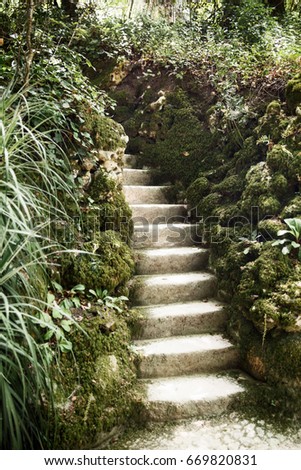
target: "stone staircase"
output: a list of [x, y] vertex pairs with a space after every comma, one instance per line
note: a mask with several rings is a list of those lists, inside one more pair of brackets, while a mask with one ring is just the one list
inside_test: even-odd
[[209, 251], [200, 246], [196, 224], [187, 223], [186, 205], [168, 204], [166, 197], [166, 186], [153, 186], [150, 171], [143, 169], [135, 169], [136, 161], [134, 156], [126, 155], [123, 173], [123, 187], [126, 198], [132, 209], [134, 226], [133, 246], [136, 260], [136, 272], [131, 285], [131, 297], [133, 305], [141, 314], [137, 337], [133, 341], [139, 357], [138, 374], [146, 389], [148, 419], [155, 421], [164, 421], [201, 416], [215, 415], [224, 411], [233, 400], [237, 398], [244, 389], [236, 371], [239, 361], [238, 352], [223, 334], [227, 318], [222, 304], [215, 299], [217, 286], [215, 277], [208, 269]]

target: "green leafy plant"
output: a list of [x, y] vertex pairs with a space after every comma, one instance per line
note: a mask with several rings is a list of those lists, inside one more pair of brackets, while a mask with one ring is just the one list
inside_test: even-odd
[[89, 289], [89, 293], [91, 298], [96, 299], [97, 303], [104, 306], [108, 308], [111, 308], [121, 314], [124, 309], [125, 302], [129, 300], [126, 296], [121, 296], [115, 297], [108, 295], [108, 291], [107, 290], [97, 289]]
[[[66, 182], [65, 174], [70, 173], [64, 155], [60, 155], [60, 166], [54, 161], [48, 158], [48, 144], [55, 144], [50, 137], [53, 130], [51, 124], [51, 106], [39, 99], [28, 100], [20, 93], [12, 93], [10, 86], [4, 90], [0, 100], [0, 356], [0, 445], [2, 449], [15, 449], [43, 447], [47, 442], [47, 429], [48, 413], [53, 413], [52, 400], [52, 363], [59, 358], [57, 342], [49, 342], [49, 336], [61, 336], [61, 327], [54, 322], [48, 321], [47, 311], [50, 307], [47, 300], [48, 267], [54, 254], [63, 248], [52, 237], [51, 221], [58, 218], [67, 222], [68, 218], [64, 208], [62, 194], [67, 194], [72, 198], [70, 182]], [[47, 108], [48, 116], [41, 120], [41, 111]], [[32, 126], [38, 113], [40, 124]], [[41, 132], [40, 125], [48, 131]]]
[[286, 236], [282, 238], [273, 242], [272, 246], [278, 246], [278, 245], [282, 246], [282, 252], [285, 256], [291, 254], [296, 256], [300, 262], [301, 260], [301, 219], [296, 218], [284, 219], [284, 221], [288, 227], [288, 229], [280, 230], [276, 234], [280, 237]]

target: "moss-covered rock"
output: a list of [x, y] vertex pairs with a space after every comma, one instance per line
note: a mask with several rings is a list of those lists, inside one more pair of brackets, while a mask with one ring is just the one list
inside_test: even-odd
[[285, 196], [288, 190], [288, 181], [286, 177], [281, 173], [276, 172], [278, 173], [276, 173], [272, 175], [271, 184], [271, 188], [275, 195], [279, 198], [281, 198]]
[[272, 101], [267, 106], [265, 114], [259, 119], [257, 127], [255, 131], [257, 136], [259, 148], [260, 146], [263, 150], [267, 150], [270, 145], [278, 143], [282, 139], [282, 134], [286, 128], [288, 124], [289, 120], [285, 114], [282, 110], [281, 103], [278, 101]]
[[267, 164], [269, 168], [275, 173], [279, 172], [285, 176], [285, 177], [290, 178], [294, 177], [295, 172], [294, 163], [294, 156], [284, 145], [278, 144], [273, 146], [273, 148], [268, 152], [267, 157]]
[[256, 206], [261, 208], [261, 216], [272, 215], [275, 213], [270, 211], [277, 207], [277, 203], [271, 194], [271, 174], [270, 170], [265, 162], [261, 162], [256, 165], [251, 167], [246, 176], [246, 185], [241, 198], [241, 209], [244, 215], [250, 217], [252, 207]]
[[98, 232], [108, 230], [113, 230], [120, 233], [122, 240], [128, 243], [131, 237], [133, 228], [131, 218], [131, 210], [125, 199], [122, 189], [121, 184], [109, 177], [104, 170], [100, 169], [93, 174], [91, 183], [87, 191], [86, 199], [86, 203], [82, 208], [82, 217], [81, 224], [82, 232], [86, 239], [93, 239]]
[[243, 241], [238, 241], [238, 239], [242, 237], [235, 233], [235, 228], [229, 228], [226, 230], [221, 230], [219, 238], [214, 245], [211, 245], [212, 249], [211, 262], [216, 271], [219, 288], [223, 291], [226, 298], [233, 300], [233, 296], [237, 294], [238, 287], [240, 284], [244, 271], [244, 267], [247, 263], [251, 263], [257, 258], [262, 246], [261, 244], [255, 242]]
[[273, 218], [269, 219], [264, 219], [259, 221], [258, 226], [258, 232], [260, 235], [260, 239], [263, 241], [270, 241], [276, 239], [278, 231], [284, 229], [284, 225], [281, 221], [281, 220], [276, 218]]
[[287, 105], [290, 111], [294, 112], [296, 108], [301, 102], [301, 74], [297, 75], [293, 79], [288, 81], [286, 89], [286, 97]]
[[[291, 394], [291, 400], [294, 394], [293, 389], [297, 394], [300, 389], [301, 383], [301, 374], [299, 365], [301, 360], [301, 333], [295, 333], [277, 332], [277, 334], [267, 333], [264, 338], [254, 327], [250, 321], [240, 318], [239, 322], [235, 326], [235, 332], [238, 333], [237, 339], [240, 345], [241, 351], [241, 359], [245, 369], [258, 380], [265, 381], [278, 388], [279, 392], [285, 393], [285, 390], [289, 390]], [[300, 411], [294, 402], [290, 408], [286, 402], [286, 406], [292, 410], [294, 414]]]
[[273, 195], [260, 195], [258, 199], [258, 207], [260, 211], [261, 216], [263, 217], [268, 215], [269, 216], [277, 215], [279, 213], [281, 205], [278, 199]]
[[236, 174], [228, 176], [219, 183], [214, 185], [212, 189], [212, 190], [217, 192], [223, 195], [224, 196], [230, 197], [232, 201], [236, 199], [241, 193], [243, 189], [244, 185], [244, 180], [240, 175]]
[[245, 265], [243, 271], [237, 292], [236, 301], [240, 306], [241, 311], [247, 319], [251, 320], [260, 332], [264, 332], [281, 325], [281, 314], [270, 301], [270, 293], [276, 291], [279, 283], [287, 279], [292, 269], [291, 263], [288, 257], [283, 255], [278, 247], [272, 247], [270, 243], [265, 243], [262, 247], [260, 254], [256, 260]]
[[207, 178], [203, 177], [199, 177], [188, 187], [187, 192], [187, 202], [190, 209], [196, 208], [195, 207], [199, 204], [203, 197], [207, 195], [210, 189], [210, 184]]
[[265, 154], [267, 149], [266, 144], [262, 150], [256, 141], [256, 136], [253, 135], [246, 138], [241, 149], [235, 153], [235, 167], [236, 173], [241, 175], [245, 175], [250, 168], [250, 166], [256, 164], [263, 158]]
[[301, 196], [299, 195], [294, 196], [289, 202], [283, 209], [281, 213], [281, 217], [284, 219], [286, 218], [290, 218], [301, 217]]
[[110, 118], [99, 114], [94, 111], [90, 109], [89, 113], [84, 109], [85, 121], [83, 127], [83, 132], [89, 133], [93, 141], [93, 144], [96, 149], [106, 150], [114, 150], [119, 147], [123, 147], [126, 142], [126, 138], [124, 130], [121, 125]]
[[197, 208], [197, 217], [200, 218], [206, 218], [215, 215], [215, 211], [219, 206], [222, 199], [222, 195], [218, 193], [210, 193], [210, 194], [204, 197], [198, 205]]
[[267, 107], [266, 110], [266, 114], [269, 115], [280, 115], [281, 111], [281, 104], [279, 101], [275, 100], [271, 102], [270, 102]]
[[63, 262], [63, 276], [64, 284], [69, 288], [79, 283], [84, 285], [88, 289], [94, 289], [98, 288], [107, 290], [111, 293], [122, 292], [125, 285], [132, 275], [134, 268], [134, 263], [131, 250], [121, 239], [117, 232], [110, 230], [104, 232], [96, 233], [92, 240], [83, 244], [81, 248], [83, 252], [67, 254]]
[[54, 449], [80, 449], [103, 448], [107, 437], [119, 431], [139, 415], [139, 404], [141, 400], [141, 396], [136, 385], [136, 377], [134, 365], [134, 355], [129, 351], [130, 334], [128, 322], [131, 318], [130, 311], [119, 314], [110, 309], [105, 309], [93, 304], [89, 310], [81, 310], [81, 329], [74, 329], [70, 334], [73, 346], [73, 355], [66, 355], [62, 357], [60, 370], [56, 370], [56, 384], [57, 422], [55, 426]]

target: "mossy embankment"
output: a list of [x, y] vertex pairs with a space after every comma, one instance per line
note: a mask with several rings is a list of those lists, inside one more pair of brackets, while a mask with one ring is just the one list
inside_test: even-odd
[[[70, 313], [77, 324], [64, 334], [72, 346], [72, 352], [61, 354], [58, 368], [54, 372], [54, 399], [56, 411], [56, 420], [51, 427], [51, 438], [55, 449], [101, 448], [139, 415], [139, 405], [141, 397], [137, 384], [133, 353], [130, 347], [131, 327], [135, 313], [128, 310], [124, 297], [128, 295], [127, 283], [134, 272], [134, 261], [129, 243], [132, 231], [131, 211], [123, 196], [121, 176], [126, 137], [122, 126], [111, 119], [88, 110], [83, 126], [92, 138], [93, 145], [89, 154], [85, 153], [84, 157], [72, 154], [70, 162], [75, 176], [77, 209], [73, 204], [67, 208], [73, 219], [72, 227], [61, 227], [57, 234], [68, 248], [58, 259], [59, 266], [54, 269], [53, 278], [61, 288], [58, 292], [51, 288], [59, 305], [69, 300]], [[79, 284], [80, 292], [75, 290]]]
[[278, 231], [285, 228], [284, 219], [301, 217], [301, 199], [299, 189], [301, 170], [300, 106], [301, 100], [299, 92], [300, 76], [282, 82], [282, 86], [273, 93], [263, 93], [260, 100], [256, 100], [244, 89], [238, 90], [249, 111], [243, 119], [229, 120], [220, 108], [220, 96], [204, 74], [196, 80], [187, 74], [184, 80], [173, 78], [157, 65], [148, 64], [148, 76], [143, 75], [143, 66], [131, 72], [110, 92], [118, 104], [115, 118], [123, 124], [129, 136], [128, 151], [139, 155], [139, 165], [153, 168], [155, 181], [173, 183], [174, 189], [170, 194], [171, 202], [187, 202], [191, 219], [201, 224], [204, 242], [211, 247], [211, 264], [218, 278], [220, 296], [229, 304], [230, 318], [228, 331], [240, 347], [242, 366], [255, 377], [281, 389], [300, 391], [301, 334], [300, 329], [300, 265], [296, 257], [282, 254], [280, 246], [272, 246]]

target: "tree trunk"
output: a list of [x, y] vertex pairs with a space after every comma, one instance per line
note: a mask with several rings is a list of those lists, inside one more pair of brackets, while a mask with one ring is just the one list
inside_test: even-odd
[[27, 89], [29, 85], [31, 69], [34, 55], [34, 51], [32, 42], [33, 32], [33, 24], [35, 5], [34, 0], [27, 0], [27, 11], [26, 34], [26, 49], [27, 47], [25, 62], [24, 86], [25, 89]]
[[285, 11], [285, 0], [266, 0], [267, 3], [269, 7], [273, 8], [274, 12], [277, 14], [283, 14]]

